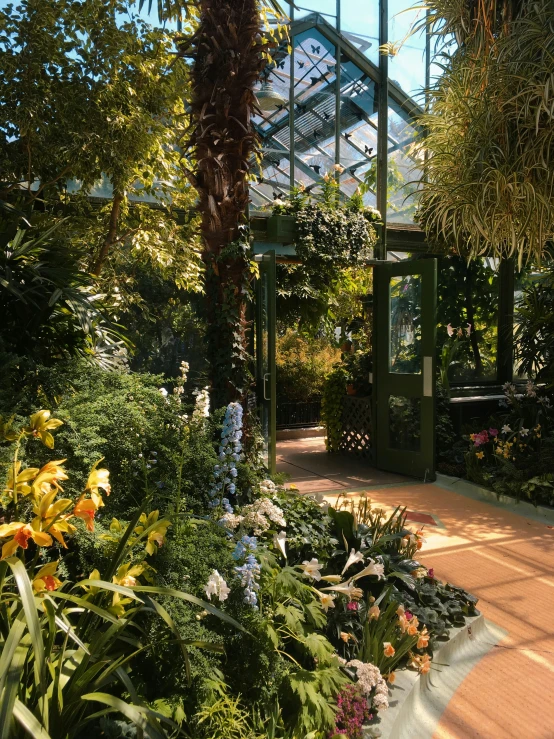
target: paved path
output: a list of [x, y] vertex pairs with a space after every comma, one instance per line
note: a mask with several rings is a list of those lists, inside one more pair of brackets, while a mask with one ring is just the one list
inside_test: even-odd
[[[278, 447], [281, 469], [305, 455], [308, 471], [293, 472], [291, 479], [301, 490], [332, 500], [335, 496], [330, 492], [329, 480], [341, 482], [335, 489], [352, 496], [370, 485], [369, 496], [378, 504], [388, 506], [407, 505], [413, 521], [424, 520], [427, 542], [421, 554], [422, 562], [433, 569], [438, 578], [467, 589], [480, 599], [479, 607], [487, 618], [507, 630], [508, 636], [482, 659], [458, 688], [441, 718], [433, 739], [554, 739], [554, 527], [464, 496], [433, 484], [408, 483], [404, 477], [401, 485], [358, 463], [353, 466], [346, 457], [328, 457], [319, 440], [304, 440], [295, 448], [292, 442], [282, 442]], [[364, 474], [368, 482], [356, 483]], [[326, 475], [318, 478], [318, 471]]]

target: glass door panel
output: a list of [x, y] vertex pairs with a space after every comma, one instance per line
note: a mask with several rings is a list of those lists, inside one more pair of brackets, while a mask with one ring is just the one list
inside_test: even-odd
[[434, 258], [422, 260], [379, 264], [375, 267], [374, 335], [375, 339], [374, 408], [375, 430], [375, 464], [381, 469], [430, 480], [435, 479], [435, 352], [436, 330], [436, 288], [437, 262]]
[[256, 375], [257, 401], [262, 434], [264, 442], [263, 451], [265, 464], [271, 474], [275, 474], [276, 456], [276, 298], [276, 265], [275, 252], [271, 251], [256, 257], [259, 268], [259, 278], [257, 282], [256, 301]]

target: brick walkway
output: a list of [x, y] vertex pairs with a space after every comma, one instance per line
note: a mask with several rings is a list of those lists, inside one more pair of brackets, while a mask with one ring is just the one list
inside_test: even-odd
[[[548, 525], [461, 495], [434, 484], [402, 483], [381, 479], [376, 471], [356, 469], [351, 482], [351, 462], [345, 457], [329, 458], [319, 445], [321, 468], [316, 457], [317, 447], [310, 439], [308, 469], [312, 476], [306, 486], [306, 471], [292, 475], [291, 481], [307, 492], [332, 500], [335, 496], [329, 491], [328, 480], [340, 480], [351, 485], [335, 486], [350, 496], [364, 488], [354, 480], [361, 475], [375, 481], [369, 493], [372, 500], [383, 506], [406, 505], [415, 518], [430, 515], [436, 525], [425, 525], [427, 542], [421, 554], [421, 562], [434, 569], [436, 577], [466, 589], [480, 598], [479, 607], [486, 617], [508, 631], [508, 636], [479, 662], [452, 697], [434, 735], [434, 739], [554, 739], [554, 529]], [[289, 441], [278, 446], [282, 470], [290, 453], [302, 454], [302, 443], [294, 449]], [[318, 468], [325, 472], [317, 489]]]

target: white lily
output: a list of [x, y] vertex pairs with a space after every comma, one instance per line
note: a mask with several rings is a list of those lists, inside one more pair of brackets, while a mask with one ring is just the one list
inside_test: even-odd
[[355, 575], [352, 579], [353, 582], [363, 577], [368, 576], [375, 576], [379, 579], [384, 579], [384, 565], [373, 560], [369, 558], [369, 564], [360, 572]]
[[356, 552], [355, 549], [352, 549], [349, 556], [344, 568], [343, 569], [341, 574], [344, 574], [347, 569], [352, 565], [359, 562], [363, 562], [363, 554], [360, 552]]
[[331, 591], [339, 593], [347, 596], [351, 600], [359, 600], [363, 597], [363, 593], [362, 589], [358, 588], [352, 584], [353, 580], [347, 582], [335, 585], [330, 586], [322, 589], [322, 591]]
[[275, 547], [279, 549], [286, 559], [286, 543], [287, 539], [285, 531], [282, 531], [274, 535], [273, 539], [273, 543]]
[[305, 577], [310, 577], [314, 580], [319, 581], [321, 578], [321, 573], [320, 571], [323, 565], [318, 563], [318, 561], [315, 557], [310, 561], [304, 561], [300, 566], [302, 569]]
[[335, 608], [334, 598], [332, 595], [318, 591], [319, 596], [321, 605], [324, 611], [327, 612], [331, 608]]

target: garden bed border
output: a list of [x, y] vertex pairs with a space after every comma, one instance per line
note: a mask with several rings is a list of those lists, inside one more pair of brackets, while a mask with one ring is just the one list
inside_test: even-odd
[[450, 638], [436, 649], [433, 658], [434, 669], [425, 675], [409, 670], [397, 670], [395, 683], [390, 688], [389, 709], [381, 714], [376, 722], [364, 728], [364, 739], [380, 738], [388, 739], [432, 739], [442, 715], [458, 687], [471, 671], [486, 654], [505, 638], [507, 631], [480, 615], [468, 618], [463, 626], [450, 629]]

